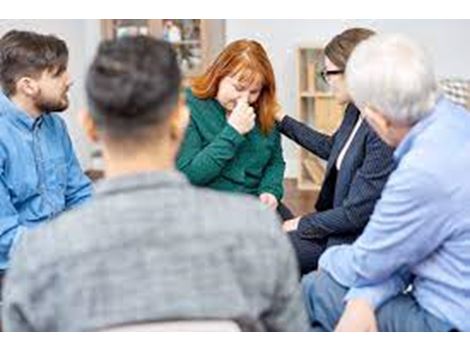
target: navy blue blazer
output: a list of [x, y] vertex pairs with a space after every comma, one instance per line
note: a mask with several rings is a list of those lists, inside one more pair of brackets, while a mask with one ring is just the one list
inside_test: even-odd
[[288, 116], [279, 124], [280, 132], [319, 157], [327, 161], [325, 178], [315, 206], [316, 212], [302, 216], [298, 228], [301, 237], [327, 239], [327, 245], [346, 243], [351, 243], [361, 234], [366, 225], [381, 194], [389, 175], [394, 170], [393, 149], [384, 143], [365, 121], [361, 125], [355, 135], [344, 157], [340, 170], [337, 171], [335, 164], [339, 154], [351, 133], [361, 113], [353, 104], [349, 104], [346, 108], [343, 120], [337, 131], [331, 136], [320, 133]]

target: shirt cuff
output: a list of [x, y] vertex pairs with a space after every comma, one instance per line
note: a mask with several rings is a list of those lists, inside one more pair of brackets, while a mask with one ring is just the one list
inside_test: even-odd
[[259, 196], [264, 193], [268, 193], [274, 196], [279, 203], [282, 199], [281, 192], [272, 188], [267, 187], [265, 188], [260, 188], [258, 191], [258, 196]]
[[221, 136], [230, 141], [236, 145], [238, 145], [242, 143], [245, 139], [245, 137], [229, 124], [228, 123], [221, 133]]
[[322, 235], [321, 230], [312, 225], [312, 221], [308, 218], [310, 217], [314, 217], [315, 213], [311, 214], [308, 214], [301, 217], [298, 224], [297, 230], [303, 234], [305, 238], [314, 239], [323, 239], [327, 237], [328, 236]]
[[409, 285], [411, 279], [410, 274], [400, 273], [400, 272], [391, 276], [384, 281], [376, 284], [351, 288], [345, 297], [346, 301], [358, 298], [366, 300], [372, 306], [376, 309], [378, 308], [391, 298], [404, 291], [407, 285]]
[[385, 302], [386, 292], [383, 287], [377, 286], [371, 286], [373, 287], [351, 288], [344, 298], [345, 302], [355, 299], [360, 299], [364, 300], [369, 303], [369, 304], [375, 311], [378, 307]]
[[297, 230], [301, 232], [303, 232], [308, 231], [309, 227], [309, 223], [307, 218], [304, 216], [302, 216], [299, 221]]
[[395, 282], [393, 278], [383, 282], [375, 285], [352, 288], [349, 290], [344, 299], [346, 301], [354, 299], [361, 299], [367, 301], [374, 309], [377, 309], [387, 301], [391, 298], [398, 294], [401, 290], [400, 286]]

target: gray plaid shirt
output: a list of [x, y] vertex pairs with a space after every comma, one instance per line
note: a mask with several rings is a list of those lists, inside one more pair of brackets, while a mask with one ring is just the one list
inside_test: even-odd
[[71, 211], [45, 226], [22, 237], [14, 253], [4, 285], [3, 321], [5, 330], [36, 331], [71, 331], [94, 330], [130, 323], [192, 319], [234, 319], [244, 330], [299, 331], [307, 330], [307, 322], [298, 282], [297, 263], [289, 241], [281, 230], [275, 214], [263, 208], [259, 202], [247, 196], [233, 195], [195, 188], [180, 174], [173, 172], [160, 172], [110, 179], [98, 185], [96, 197], [85, 206]]

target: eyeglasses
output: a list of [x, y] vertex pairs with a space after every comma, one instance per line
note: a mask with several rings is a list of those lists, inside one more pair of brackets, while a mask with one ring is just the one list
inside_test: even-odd
[[320, 73], [321, 78], [327, 83], [328, 83], [328, 77], [332, 75], [344, 74], [344, 70], [329, 70], [323, 69]]

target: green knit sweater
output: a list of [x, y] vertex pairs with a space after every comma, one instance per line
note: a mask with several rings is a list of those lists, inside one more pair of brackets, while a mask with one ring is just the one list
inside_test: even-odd
[[264, 135], [257, 124], [249, 133], [242, 135], [227, 123], [226, 113], [222, 106], [214, 99], [201, 100], [196, 97], [187, 89], [187, 101], [191, 114], [191, 119], [177, 159], [177, 168], [184, 173], [194, 185], [220, 190], [252, 194], [256, 196], [266, 192], [273, 194], [279, 201], [283, 195], [283, 179], [285, 164], [283, 158], [279, 131], [275, 128], [268, 135]]

